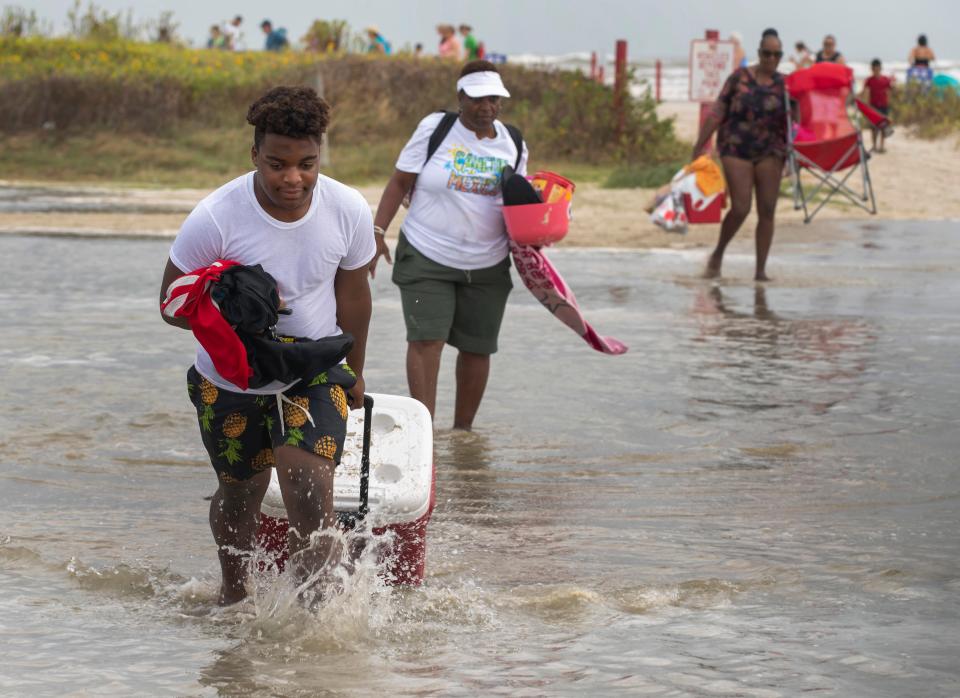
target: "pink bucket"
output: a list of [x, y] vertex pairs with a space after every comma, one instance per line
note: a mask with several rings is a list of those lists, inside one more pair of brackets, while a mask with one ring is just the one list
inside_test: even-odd
[[504, 206], [502, 210], [508, 234], [513, 241], [521, 245], [543, 246], [562, 240], [568, 232], [570, 216], [570, 201], [560, 201], [555, 203], [532, 204], [512, 206]]

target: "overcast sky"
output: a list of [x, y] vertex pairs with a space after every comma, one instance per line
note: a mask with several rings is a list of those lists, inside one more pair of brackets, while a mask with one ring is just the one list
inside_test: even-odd
[[[238, 14], [244, 15], [244, 30], [249, 48], [261, 48], [263, 39], [258, 26], [265, 17], [286, 28], [291, 39], [300, 38], [313, 19], [346, 19], [355, 30], [375, 23], [396, 48], [422, 41], [428, 54], [435, 51], [437, 37], [434, 27], [438, 22], [471, 23], [488, 50], [510, 54], [524, 53], [555, 54], [595, 50], [611, 54], [615, 39], [627, 39], [631, 58], [677, 58], [686, 56], [690, 38], [702, 36], [704, 28], [718, 28], [724, 36], [733, 29], [742, 33], [748, 48], [766, 27], [776, 27], [790, 49], [797, 38], [818, 47], [825, 33], [836, 34], [839, 49], [857, 62], [878, 56], [888, 60], [904, 60], [919, 33], [926, 33], [939, 58], [955, 58], [960, 40], [960, 2], [953, 0], [804, 0], [758, 2], [754, 0], [488, 0], [325, 0], [291, 3], [244, 0], [137, 0], [97, 0], [97, 5], [113, 11], [133, 8], [135, 20], [153, 19], [166, 10], [173, 11], [182, 35], [200, 45], [206, 38], [209, 26]], [[62, 32], [72, 0], [12, 0], [54, 23], [55, 32]]]

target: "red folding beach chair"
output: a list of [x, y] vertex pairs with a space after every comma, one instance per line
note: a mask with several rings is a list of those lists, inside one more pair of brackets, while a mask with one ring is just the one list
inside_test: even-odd
[[[851, 120], [850, 113], [855, 105], [853, 98], [853, 72], [848, 66], [832, 63], [821, 63], [792, 73], [786, 77], [788, 125], [788, 165], [793, 187], [794, 208], [804, 210], [804, 222], [809, 222], [826, 204], [839, 195], [871, 214], [876, 214], [876, 204], [868, 167], [868, 157], [859, 126], [859, 114], [873, 115], [879, 124], [885, 117], [862, 103], [856, 104], [856, 122]], [[808, 192], [803, 189], [802, 172], [808, 172], [818, 183]], [[862, 191], [855, 191], [847, 182], [859, 171], [862, 181]], [[791, 101], [795, 101], [799, 108], [799, 119], [794, 129]], [[822, 190], [824, 197], [812, 211], [808, 209]]]

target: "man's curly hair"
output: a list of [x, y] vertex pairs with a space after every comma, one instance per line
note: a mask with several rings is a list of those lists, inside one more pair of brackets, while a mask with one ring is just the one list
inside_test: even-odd
[[253, 103], [249, 108], [246, 119], [248, 123], [255, 127], [254, 136], [255, 146], [259, 148], [265, 135], [271, 133], [298, 139], [311, 137], [319, 143], [329, 124], [330, 107], [312, 88], [300, 86], [282, 86], [273, 88]]

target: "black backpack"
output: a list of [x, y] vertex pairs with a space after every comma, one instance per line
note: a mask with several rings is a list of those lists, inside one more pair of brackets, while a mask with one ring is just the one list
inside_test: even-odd
[[[426, 157], [424, 161], [424, 166], [429, 162], [453, 127], [459, 117], [458, 112], [442, 111], [443, 116], [429, 139]], [[523, 145], [522, 134], [518, 128], [510, 124], [504, 124], [517, 149], [517, 156], [513, 170], [518, 168], [522, 157]], [[416, 185], [415, 181], [401, 203], [406, 207], [409, 207]]]
[[[444, 115], [429, 139], [427, 153], [424, 163], [426, 165], [438, 149], [456, 122], [459, 116], [458, 112], [442, 111]], [[522, 157], [523, 145], [523, 139], [521, 131], [516, 127], [510, 124], [504, 124], [517, 149], [517, 157], [513, 167], [516, 171], [519, 167], [520, 161]]]

